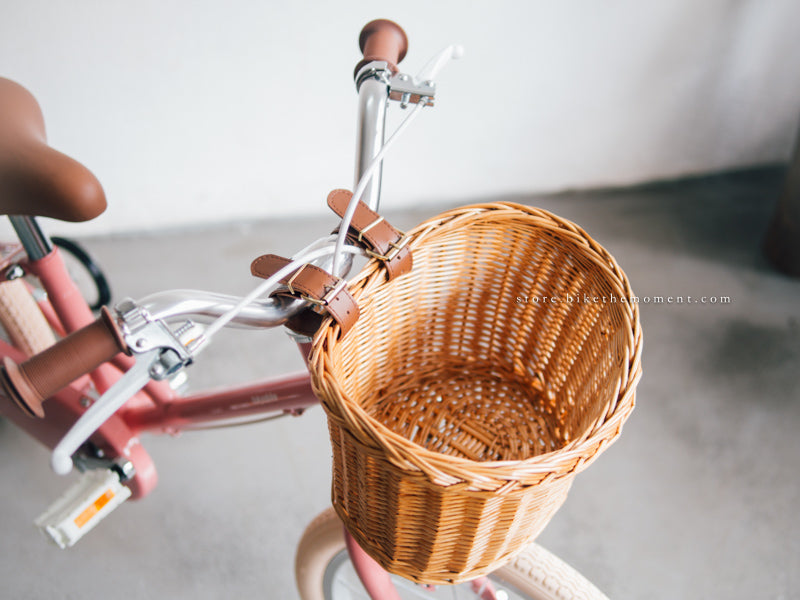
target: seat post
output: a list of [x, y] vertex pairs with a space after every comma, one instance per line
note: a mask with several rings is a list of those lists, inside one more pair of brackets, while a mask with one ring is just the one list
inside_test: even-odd
[[49, 239], [42, 231], [34, 217], [28, 216], [9, 216], [10, 221], [18, 236], [20, 241], [30, 260], [35, 261], [43, 258], [52, 252], [53, 248], [52, 244]]

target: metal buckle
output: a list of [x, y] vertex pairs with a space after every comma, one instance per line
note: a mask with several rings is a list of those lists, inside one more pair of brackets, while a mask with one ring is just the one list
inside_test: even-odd
[[326, 306], [343, 290], [347, 283], [345, 279], [338, 279], [338, 282], [334, 286], [330, 287], [325, 295], [320, 299], [314, 298], [306, 294], [302, 294], [301, 298], [317, 306]]
[[408, 244], [409, 238], [407, 234], [402, 232], [397, 232], [400, 233], [400, 238], [395, 242], [390, 242], [391, 249], [385, 254], [380, 254], [372, 250], [366, 249], [366, 254], [377, 259], [388, 262], [395, 258], [400, 251]]
[[320, 299], [315, 298], [301, 291], [295, 290], [293, 286], [293, 282], [308, 265], [308, 263], [304, 263], [300, 268], [296, 270], [290, 279], [285, 284], [290, 294], [297, 295], [302, 299], [317, 306], [327, 306], [347, 284], [346, 279], [337, 278], [337, 283], [332, 286], [324, 286], [327, 290], [326, 294]]
[[384, 220], [384, 216], [378, 216], [378, 218], [367, 226], [361, 229], [358, 236], [357, 240], [360, 244], [362, 242], [364, 234]]
[[292, 285], [294, 281], [300, 274], [308, 265], [308, 263], [304, 263], [300, 268], [295, 271], [291, 278], [287, 281], [286, 285], [290, 294], [295, 295], [297, 294]]

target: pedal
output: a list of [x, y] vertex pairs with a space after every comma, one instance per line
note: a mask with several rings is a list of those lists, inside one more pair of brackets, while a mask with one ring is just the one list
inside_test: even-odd
[[127, 499], [131, 494], [130, 489], [120, 483], [118, 474], [108, 469], [98, 469], [85, 472], [77, 482], [46, 511], [35, 520], [35, 524], [50, 540], [63, 549], [71, 547], [99, 522]]

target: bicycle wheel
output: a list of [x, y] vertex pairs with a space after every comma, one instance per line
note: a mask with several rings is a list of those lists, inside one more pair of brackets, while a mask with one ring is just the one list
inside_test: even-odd
[[[296, 581], [301, 600], [370, 600], [357, 577], [346, 550], [342, 525], [335, 511], [328, 509], [311, 522], [300, 541], [295, 562]], [[585, 578], [554, 555], [536, 544], [531, 544], [512, 561], [488, 576], [497, 591], [497, 600], [608, 600], [606, 596]], [[423, 599], [476, 599], [480, 597], [467, 582], [454, 586], [439, 586], [432, 591], [404, 579], [392, 576], [402, 600]]]
[[104, 273], [87, 251], [78, 243], [69, 239], [53, 236], [50, 240], [63, 251], [62, 256], [68, 271], [92, 310], [96, 311], [110, 303], [111, 297], [110, 287]]

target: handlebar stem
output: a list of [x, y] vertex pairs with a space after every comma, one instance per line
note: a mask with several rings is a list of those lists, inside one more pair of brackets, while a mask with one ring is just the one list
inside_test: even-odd
[[[386, 63], [374, 62], [366, 65], [360, 70], [356, 77], [359, 98], [358, 105], [355, 176], [354, 189], [366, 170], [384, 144], [386, 115], [389, 96], [389, 80], [391, 73]], [[373, 210], [378, 211], [380, 202], [382, 171], [382, 165], [374, 174], [361, 199]]]

